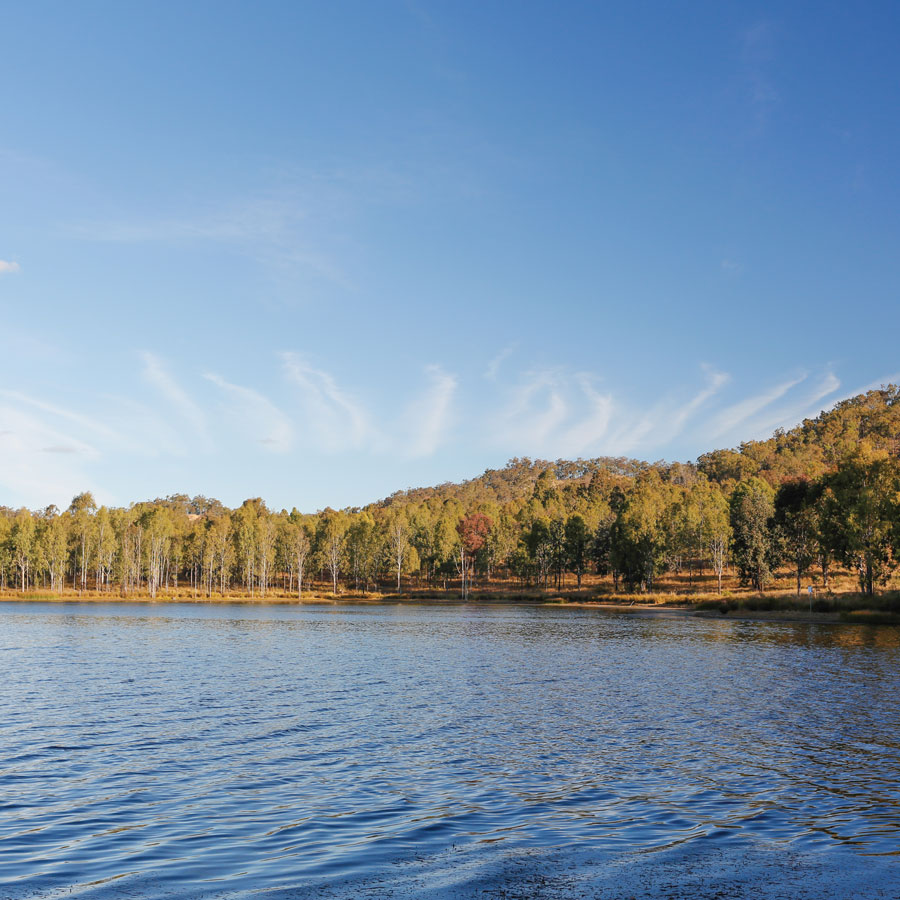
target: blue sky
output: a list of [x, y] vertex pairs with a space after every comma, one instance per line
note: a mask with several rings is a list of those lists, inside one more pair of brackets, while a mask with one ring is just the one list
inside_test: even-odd
[[0, 63], [0, 504], [61, 507], [83, 488], [116, 505], [179, 491], [215, 496], [229, 504], [260, 495], [276, 508], [359, 505], [401, 488], [473, 476], [514, 456], [565, 457], [612, 455], [682, 459], [792, 425], [865, 388], [900, 379], [900, 167], [898, 4], [379, 2], [352, 3], [4, 3]]

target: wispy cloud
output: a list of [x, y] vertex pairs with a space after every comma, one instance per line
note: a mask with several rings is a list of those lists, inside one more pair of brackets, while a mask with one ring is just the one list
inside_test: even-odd
[[267, 187], [213, 203], [193, 205], [119, 219], [90, 220], [71, 223], [64, 228], [67, 236], [86, 241], [110, 243], [161, 243], [173, 245], [220, 244], [261, 264], [280, 277], [289, 273], [309, 275], [351, 289], [356, 285], [352, 275], [353, 225], [368, 209], [387, 204], [403, 204], [420, 189], [416, 184], [428, 184], [427, 178], [376, 167], [314, 171], [280, 171], [266, 175]]
[[671, 429], [670, 436], [674, 437], [681, 432], [687, 423], [698, 411], [730, 381], [730, 375], [716, 370], [705, 364], [702, 366], [707, 376], [707, 386], [699, 391], [693, 398], [680, 408], [676, 408], [671, 417]]
[[176, 381], [160, 358], [149, 351], [144, 351], [139, 354], [143, 362], [143, 375], [146, 381], [158, 390], [207, 449], [210, 444], [206, 418], [203, 411]]
[[782, 382], [763, 392], [756, 394], [733, 405], [720, 412], [714, 419], [711, 426], [711, 434], [713, 438], [718, 438], [736, 430], [741, 425], [786, 394], [794, 387], [803, 382], [807, 377], [806, 373]]
[[680, 401], [677, 397], [667, 396], [643, 414], [624, 414], [622, 424], [609, 440], [610, 452], [615, 455], [628, 454], [650, 445], [662, 449], [678, 436], [699, 412], [730, 381], [730, 376], [705, 364], [701, 367], [706, 375], [706, 386], [686, 401]]
[[426, 368], [428, 384], [422, 396], [412, 404], [407, 414], [408, 428], [410, 435], [406, 451], [412, 457], [426, 457], [437, 451], [445, 437], [451, 420], [453, 400], [457, 387], [457, 378], [436, 365], [431, 365]]
[[338, 260], [339, 239], [335, 235], [332, 219], [334, 206], [286, 188], [281, 191], [266, 192], [211, 210], [196, 209], [176, 211], [169, 215], [114, 221], [84, 221], [66, 227], [66, 233], [76, 239], [108, 243], [163, 243], [173, 245], [208, 243], [223, 244], [246, 257], [279, 270], [292, 269], [347, 287], [353, 283]]
[[798, 396], [788, 395], [788, 403], [772, 410], [767, 409], [757, 418], [747, 422], [744, 427], [746, 431], [744, 439], [764, 439], [769, 437], [775, 429], [782, 428], [787, 429], [793, 427], [804, 419], [818, 414], [822, 411], [820, 405], [822, 400], [834, 394], [841, 387], [841, 381], [829, 370], [814, 384], [811, 391], [803, 392]]
[[581, 417], [562, 431], [559, 440], [559, 452], [563, 455], [581, 456], [597, 446], [607, 433], [614, 410], [614, 403], [611, 393], [602, 393], [596, 390], [589, 375], [580, 373], [575, 379], [580, 387], [587, 409], [581, 413]]
[[496, 356], [491, 359], [484, 373], [484, 377], [489, 380], [494, 380], [497, 378], [500, 368], [504, 361], [510, 357], [514, 350], [514, 346], [510, 345], [501, 350]]
[[564, 396], [565, 390], [564, 375], [550, 369], [526, 374], [519, 384], [513, 388], [508, 403], [494, 422], [495, 436], [503, 443], [520, 443], [530, 453], [543, 453], [548, 439], [565, 421], [569, 413], [569, 406]]
[[21, 267], [17, 262], [4, 260], [0, 259], [0, 275], [9, 274], [16, 274], [21, 272]]
[[0, 400], [0, 420], [4, 425], [0, 438], [0, 479], [5, 503], [20, 503], [35, 507], [63, 503], [80, 491], [86, 489], [92, 490], [99, 499], [106, 495], [101, 486], [90, 476], [89, 465], [101, 455], [96, 447], [46, 422], [34, 409], [30, 410], [10, 401], [7, 391]]
[[281, 355], [287, 379], [298, 389], [303, 413], [302, 423], [320, 447], [331, 450], [343, 450], [361, 447], [375, 438], [375, 433], [363, 408], [348, 392], [341, 388], [330, 373], [315, 368], [298, 354], [288, 352]]
[[27, 406], [49, 414], [91, 434], [97, 439], [105, 440], [115, 445], [125, 445], [129, 442], [120, 432], [107, 425], [97, 418], [86, 415], [19, 391], [0, 389], [0, 397], [4, 397], [18, 404]]
[[[182, 456], [187, 450], [177, 431], [154, 411], [128, 396], [109, 395], [96, 398], [103, 411], [98, 413], [83, 412], [22, 392], [0, 389], [0, 398], [5, 398], [15, 404], [45, 414], [39, 421], [54, 423], [48, 426], [67, 436], [67, 440], [51, 443], [61, 446], [82, 434], [84, 447], [98, 448], [91, 454], [98, 459], [102, 453], [115, 454], [134, 454], [145, 457], [171, 453]], [[115, 422], [116, 428], [108, 423]]]
[[578, 455], [597, 451], [607, 433], [615, 410], [612, 394], [597, 389], [594, 376], [589, 373], [569, 373], [561, 369], [546, 369], [526, 373], [507, 395], [507, 401], [497, 414], [490, 415], [490, 431], [493, 441], [513, 452], [551, 456]]
[[[606, 455], [631, 455], [647, 458], [670, 455], [672, 448], [686, 442], [678, 439], [690, 429], [692, 437], [686, 443], [698, 445], [696, 452], [703, 452], [717, 440], [767, 437], [775, 427], [790, 427], [819, 411], [816, 405], [840, 389], [840, 382], [829, 369], [813, 383], [805, 372], [723, 407], [719, 399], [732, 376], [703, 363], [704, 385], [680, 399], [676, 391], [668, 391], [644, 408], [611, 389], [598, 389], [596, 375], [556, 369], [525, 373], [507, 395], [506, 403], [490, 416], [487, 432], [490, 442], [516, 454], [527, 453], [549, 458]], [[798, 394], [795, 388], [809, 381], [810, 389]], [[786, 398], [787, 403], [776, 407], [778, 401]]]
[[237, 429], [251, 440], [277, 453], [287, 452], [293, 446], [293, 429], [287, 416], [269, 399], [253, 389], [231, 383], [215, 373], [206, 373], [204, 377], [221, 389], [227, 400], [224, 405], [224, 411]]
[[875, 381], [871, 382], [865, 386], [854, 391], [853, 395], [865, 393], [872, 390], [877, 390], [890, 384], [896, 385], [900, 385], [900, 372]]

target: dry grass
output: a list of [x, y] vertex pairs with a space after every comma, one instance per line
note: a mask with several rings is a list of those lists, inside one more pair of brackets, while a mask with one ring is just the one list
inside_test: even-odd
[[[707, 612], [779, 614], [794, 611], [810, 612], [810, 598], [805, 589], [798, 597], [795, 577], [786, 569], [762, 595], [742, 585], [733, 573], [723, 579], [723, 592], [718, 594], [715, 577], [709, 574], [691, 577], [684, 573], [668, 573], [657, 581], [654, 591], [641, 593], [615, 592], [611, 577], [585, 576], [579, 589], [573, 576], [568, 576], [559, 586], [537, 587], [509, 579], [483, 580], [473, 586], [469, 599], [474, 602], [516, 602], [684, 608]], [[125, 594], [118, 591], [80, 591], [70, 588], [61, 593], [38, 590], [22, 593], [8, 588], [0, 592], [0, 599], [66, 602], [113, 602], [120, 601], [274, 604], [331, 604], [339, 602], [369, 603], [415, 601], [460, 602], [459, 585], [451, 582], [446, 589], [409, 579], [399, 594], [393, 587], [367, 592], [347, 590], [332, 594], [330, 582], [316, 582], [298, 598], [296, 593], [273, 588], [264, 597], [239, 590], [208, 596], [189, 587], [171, 588], [159, 591], [154, 601], [144, 591]], [[812, 612], [833, 617], [852, 617], [853, 621], [875, 621], [879, 616], [893, 618], [900, 615], [900, 585], [896, 581], [872, 599], [859, 593], [857, 580], [851, 573], [838, 571], [831, 575], [828, 592], [823, 590], [820, 577], [810, 576], [802, 585], [813, 584]]]

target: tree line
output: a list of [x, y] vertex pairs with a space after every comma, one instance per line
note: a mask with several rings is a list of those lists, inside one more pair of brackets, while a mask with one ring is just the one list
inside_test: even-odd
[[652, 591], [662, 573], [682, 573], [690, 586], [710, 577], [720, 592], [726, 567], [733, 567], [744, 583], [762, 592], [780, 569], [790, 568], [798, 590], [813, 571], [826, 588], [836, 566], [854, 572], [867, 595], [887, 584], [900, 558], [900, 389], [890, 386], [847, 401], [788, 432], [776, 432], [772, 439], [703, 455], [696, 463], [651, 463], [615, 458], [551, 462], [519, 458], [468, 482], [400, 492], [366, 507], [312, 513], [270, 510], [259, 497], [230, 510], [217, 500], [180, 494], [119, 508], [98, 506], [90, 493], [78, 494], [66, 510], [0, 509], [0, 587], [19, 591], [76, 589], [129, 595], [179, 590], [210, 597], [240, 591], [261, 599], [274, 592], [300, 596], [317, 582], [334, 593], [397, 590], [410, 586], [459, 591], [465, 597], [476, 584], [498, 580], [540, 588], [581, 587], [585, 574], [607, 576], [615, 590]]

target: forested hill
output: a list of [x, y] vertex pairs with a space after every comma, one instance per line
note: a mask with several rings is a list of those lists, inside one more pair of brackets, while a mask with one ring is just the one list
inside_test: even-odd
[[570, 574], [580, 588], [585, 575], [608, 587], [652, 591], [659, 576], [688, 573], [688, 585], [712, 571], [720, 593], [726, 568], [731, 564], [743, 583], [760, 592], [788, 567], [799, 591], [804, 578], [814, 577], [829, 590], [833, 571], [855, 575], [866, 594], [889, 584], [900, 564], [900, 389], [892, 385], [839, 403], [832, 409], [768, 440], [703, 454], [696, 463], [650, 463], [610, 457], [574, 461], [517, 459], [465, 482], [400, 492], [366, 507], [308, 513], [269, 510], [261, 498], [249, 499], [232, 511], [215, 499], [179, 494], [118, 508], [97, 505], [91, 493], [78, 494], [64, 512], [53, 506], [37, 511], [0, 508], [0, 589], [137, 593], [189, 589], [193, 595], [227, 594], [235, 589], [264, 598], [271, 589], [300, 596], [304, 586], [332, 592], [415, 585], [446, 590], [455, 580], [464, 597], [474, 581], [559, 589]]
[[587, 484], [596, 473], [606, 473], [616, 476], [633, 476], [649, 468], [650, 464], [639, 460], [620, 457], [602, 457], [587, 459], [551, 461], [524, 457], [511, 459], [503, 469], [487, 469], [482, 475], [457, 483], [448, 482], [432, 487], [416, 488], [396, 492], [375, 505], [382, 507], [401, 506], [433, 500], [456, 500], [466, 507], [485, 503], [501, 505], [532, 496], [539, 478], [545, 473], [552, 473], [554, 479], [574, 487], [580, 484]]
[[789, 431], [777, 430], [769, 440], [744, 442], [737, 448], [715, 450], [701, 455], [695, 463], [653, 463], [622, 457], [603, 457], [573, 460], [511, 459], [503, 469], [488, 469], [482, 475], [460, 482], [396, 492], [374, 506], [385, 507], [435, 500], [455, 500], [468, 507], [480, 504], [503, 504], [531, 497], [540, 474], [549, 471], [562, 486], [569, 485], [571, 489], [590, 483], [592, 476], [634, 476], [651, 468], [661, 470], [675, 480], [693, 479], [698, 471], [711, 480], [727, 488], [756, 475], [775, 487], [787, 480], [798, 478], [815, 479], [832, 469], [865, 439], [873, 448], [897, 455], [900, 450], [900, 386], [888, 385], [842, 401], [813, 419], [807, 419]]
[[736, 449], [717, 450], [701, 455], [698, 460], [698, 469], [710, 479], [724, 485], [758, 475], [775, 487], [787, 480], [801, 477], [815, 479], [832, 470], [865, 440], [873, 449], [886, 451], [895, 456], [900, 452], [900, 386], [888, 385], [839, 402], [832, 409], [802, 423], [789, 431], [777, 430], [769, 440], [744, 442]]

